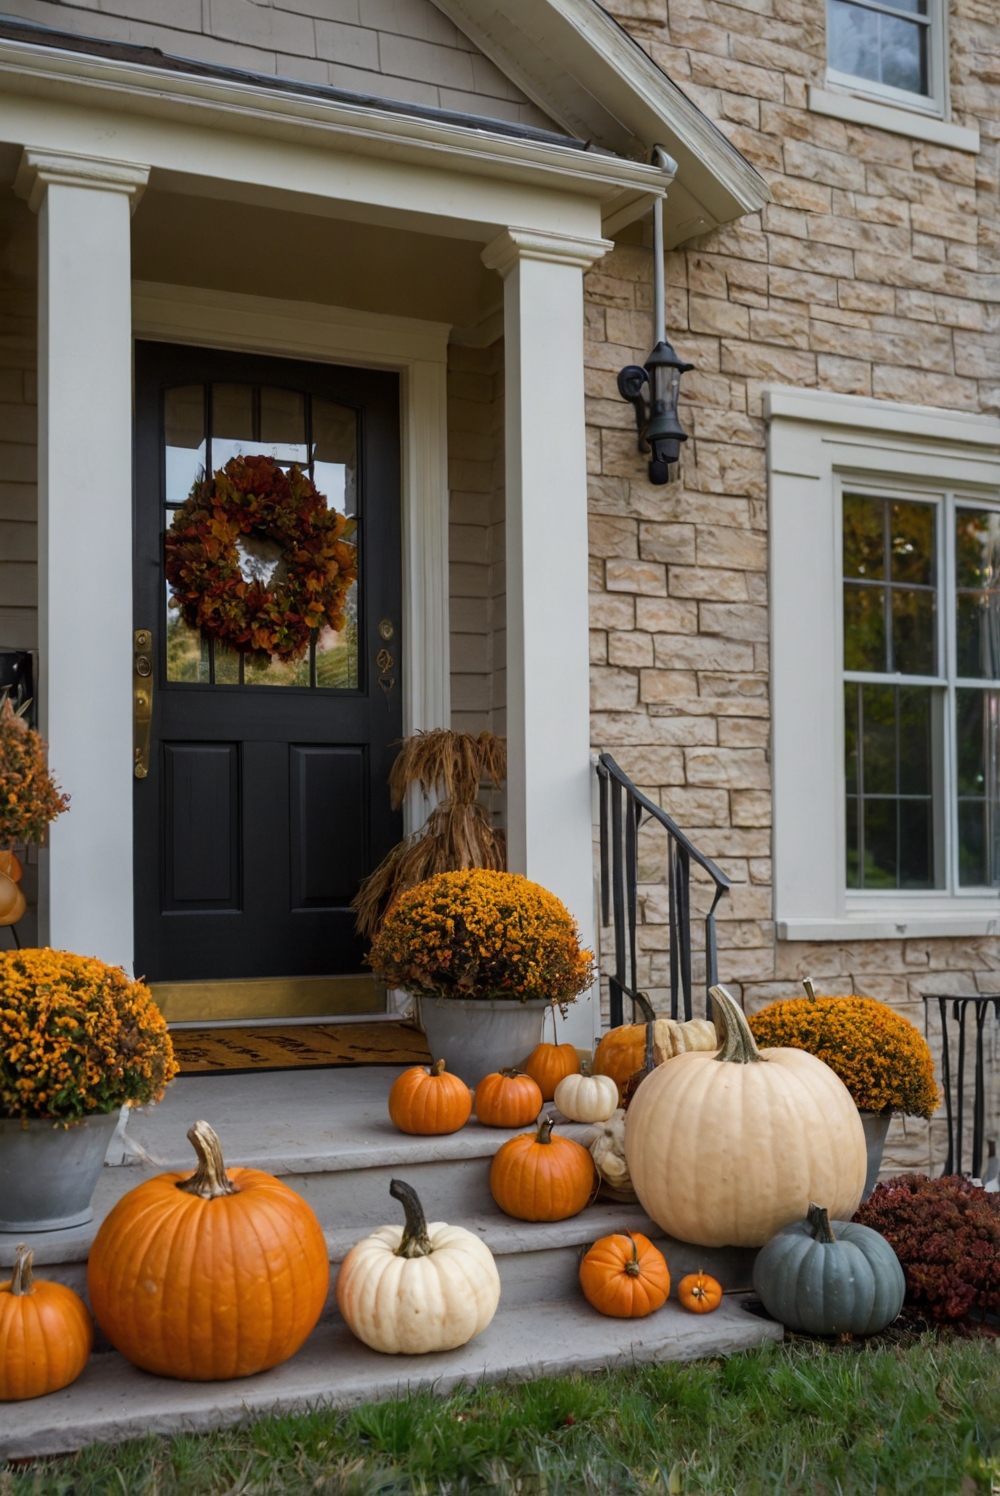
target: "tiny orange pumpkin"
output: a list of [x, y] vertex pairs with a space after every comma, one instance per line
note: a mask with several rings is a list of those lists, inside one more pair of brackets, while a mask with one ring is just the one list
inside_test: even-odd
[[483, 1077], [475, 1088], [475, 1108], [477, 1119], [485, 1125], [504, 1128], [524, 1126], [535, 1121], [542, 1106], [542, 1094], [534, 1079], [514, 1069], [504, 1069]]
[[79, 1376], [87, 1362], [93, 1343], [93, 1322], [82, 1300], [69, 1287], [57, 1282], [32, 1279], [33, 1252], [19, 1244], [12, 1280], [0, 1284], [0, 1402], [24, 1400], [51, 1393], [69, 1385]]
[[643, 1317], [661, 1308], [669, 1296], [670, 1276], [666, 1258], [642, 1233], [622, 1232], [609, 1235], [599, 1240], [582, 1259], [579, 1272], [581, 1286], [588, 1301], [602, 1314], [624, 1318]]
[[685, 1275], [678, 1287], [678, 1298], [684, 1308], [694, 1313], [703, 1314], [712, 1312], [719, 1307], [724, 1292], [718, 1281], [702, 1272]]
[[588, 1204], [594, 1193], [595, 1173], [593, 1161], [587, 1149], [570, 1139], [552, 1135], [552, 1118], [544, 1118], [536, 1133], [529, 1133], [510, 1139], [499, 1148], [491, 1164], [490, 1187], [495, 1201], [505, 1213], [521, 1220], [554, 1222], [575, 1216]]
[[420, 1135], [437, 1135], [453, 1133], [463, 1127], [471, 1115], [472, 1099], [469, 1089], [463, 1081], [446, 1070], [443, 1058], [430, 1067], [418, 1066], [405, 1070], [394, 1082], [388, 1098], [389, 1115], [395, 1126], [405, 1133]]
[[569, 1043], [551, 1044], [542, 1042], [535, 1047], [524, 1066], [525, 1072], [535, 1080], [541, 1092], [543, 1101], [551, 1101], [561, 1079], [580, 1072], [580, 1060], [575, 1046]]

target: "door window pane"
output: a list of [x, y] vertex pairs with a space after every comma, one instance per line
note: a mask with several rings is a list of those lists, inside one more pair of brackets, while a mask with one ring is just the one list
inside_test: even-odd
[[170, 505], [183, 503], [195, 482], [204, 476], [206, 461], [205, 406], [205, 389], [201, 384], [166, 389], [164, 393], [164, 423], [166, 502]]
[[935, 702], [932, 688], [868, 685], [854, 682], [845, 684], [847, 879], [849, 888], [927, 889], [934, 886], [932, 725]]
[[[219, 382], [210, 386], [207, 423], [205, 386], [186, 386], [165, 392], [164, 422], [167, 456], [167, 527], [174, 521], [174, 506], [186, 499], [195, 477], [208, 466], [215, 473], [236, 455], [266, 455], [287, 466], [294, 463], [310, 476], [332, 509], [349, 516], [341, 540], [352, 545], [359, 544], [357, 411], [334, 401], [279, 387]], [[326, 627], [315, 631], [303, 659], [289, 662], [242, 653], [206, 639], [185, 624], [166, 593], [167, 680], [178, 683], [241, 686], [283, 686], [357, 690], [361, 682], [358, 628], [359, 594], [356, 580], [345, 601], [345, 625], [338, 631]], [[286, 562], [277, 543], [265, 535], [241, 536], [238, 546], [240, 569], [246, 581], [271, 586], [279, 584]]]
[[991, 690], [959, 689], [956, 693], [956, 758], [957, 768], [959, 881], [962, 886], [1000, 886], [1000, 693]]

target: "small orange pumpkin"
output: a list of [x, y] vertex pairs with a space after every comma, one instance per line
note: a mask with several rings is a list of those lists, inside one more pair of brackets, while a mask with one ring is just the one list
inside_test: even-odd
[[443, 1058], [430, 1067], [418, 1066], [406, 1070], [394, 1082], [387, 1100], [391, 1121], [402, 1132], [419, 1135], [437, 1135], [453, 1133], [463, 1127], [471, 1115], [472, 1097], [467, 1084], [446, 1070]]
[[252, 1168], [235, 1168], [227, 1174], [217, 1135], [201, 1120], [187, 1134], [200, 1160], [195, 1174], [164, 1173], [137, 1186], [118, 1202], [99, 1229], [88, 1258], [88, 1288], [96, 1320], [115, 1348], [143, 1370], [186, 1380], [207, 1381], [249, 1376], [284, 1362], [302, 1346], [324, 1310], [329, 1284], [328, 1252], [320, 1224], [307, 1201], [273, 1176]]
[[544, 1118], [536, 1133], [523, 1134], [504, 1143], [494, 1156], [490, 1174], [490, 1187], [495, 1201], [505, 1213], [521, 1220], [554, 1222], [575, 1216], [590, 1202], [595, 1190], [594, 1165], [588, 1150], [572, 1140], [552, 1135], [552, 1119]]
[[19, 883], [6, 873], [0, 871], [0, 926], [8, 926], [17, 923], [26, 911], [26, 901], [24, 893]]
[[718, 1281], [701, 1272], [684, 1276], [678, 1286], [678, 1298], [684, 1308], [698, 1314], [711, 1313], [720, 1306], [724, 1291]]
[[623, 1232], [606, 1236], [594, 1244], [582, 1259], [579, 1272], [580, 1281], [585, 1297], [600, 1312], [609, 1316], [625, 1318], [642, 1317], [661, 1308], [669, 1296], [670, 1276], [666, 1259], [647, 1237], [639, 1233]]
[[504, 1128], [523, 1126], [535, 1122], [542, 1105], [542, 1095], [538, 1085], [531, 1077], [513, 1069], [505, 1069], [483, 1077], [475, 1088], [475, 1108], [477, 1119], [485, 1125]]
[[553, 1099], [556, 1088], [561, 1080], [580, 1071], [580, 1060], [575, 1046], [569, 1043], [551, 1044], [542, 1042], [537, 1045], [524, 1065], [525, 1072], [535, 1080], [540, 1089], [543, 1101], [547, 1102]]
[[57, 1282], [32, 1279], [33, 1252], [19, 1244], [12, 1280], [0, 1284], [0, 1402], [26, 1400], [57, 1391], [75, 1381], [86, 1365], [93, 1343], [93, 1322], [82, 1300], [71, 1289]]
[[4, 873], [15, 882], [20, 882], [23, 875], [21, 863], [12, 850], [0, 850], [0, 872]]

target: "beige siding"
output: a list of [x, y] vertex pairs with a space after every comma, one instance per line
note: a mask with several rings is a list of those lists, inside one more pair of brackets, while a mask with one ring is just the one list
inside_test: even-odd
[[503, 479], [503, 343], [484, 349], [450, 347], [448, 373], [450, 525], [450, 582], [452, 725], [462, 731], [505, 734], [504, 500]]
[[429, 106], [472, 113], [552, 129], [559, 128], [518, 90], [429, 0], [282, 0], [278, 3], [260, 3], [256, 0], [166, 0], [160, 5], [141, 0], [102, 0], [98, 3], [63, 4], [48, 0], [10, 0], [7, 14], [77, 34], [156, 47], [169, 54]]

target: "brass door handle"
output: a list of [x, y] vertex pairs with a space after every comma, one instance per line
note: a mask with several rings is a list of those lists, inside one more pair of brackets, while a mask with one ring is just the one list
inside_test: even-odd
[[143, 779], [148, 776], [153, 697], [153, 643], [151, 630], [135, 630], [134, 636], [133, 701], [134, 757], [134, 774], [137, 779]]

